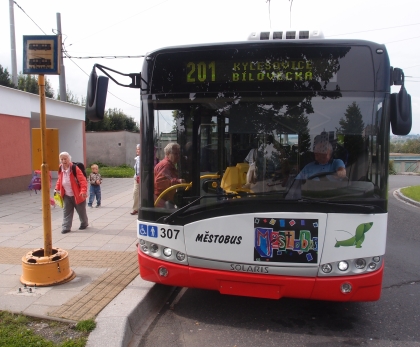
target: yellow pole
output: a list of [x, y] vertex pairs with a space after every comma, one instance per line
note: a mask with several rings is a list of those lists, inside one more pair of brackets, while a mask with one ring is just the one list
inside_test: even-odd
[[52, 255], [52, 244], [51, 221], [50, 196], [50, 188], [49, 173], [47, 161], [46, 120], [45, 93], [45, 76], [40, 74], [38, 77], [39, 92], [40, 100], [40, 117], [41, 139], [41, 155], [42, 159], [41, 172], [41, 181], [42, 205], [44, 233], [44, 256], [46, 257]]

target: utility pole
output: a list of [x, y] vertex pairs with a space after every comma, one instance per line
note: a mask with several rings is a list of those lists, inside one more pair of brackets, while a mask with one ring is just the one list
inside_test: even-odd
[[17, 87], [18, 83], [17, 72], [16, 51], [15, 35], [14, 18], [14, 2], [13, 0], [9, 0], [9, 6], [10, 28], [10, 34], [11, 48], [11, 52], [12, 72], [11, 70], [12, 78], [12, 83]]
[[[63, 56], [61, 53], [59, 56], [60, 71], [59, 80], [60, 100], [66, 102], [67, 102], [66, 86], [65, 73], [65, 68], [63, 62]], [[57, 23], [57, 27], [58, 35], [62, 35], [61, 28], [61, 17], [60, 13], [56, 13]]]

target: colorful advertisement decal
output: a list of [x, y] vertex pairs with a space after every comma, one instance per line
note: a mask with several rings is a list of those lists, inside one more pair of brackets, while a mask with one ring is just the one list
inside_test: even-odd
[[285, 263], [317, 263], [318, 249], [318, 219], [285, 219], [263, 218], [254, 218], [254, 261], [276, 262]]

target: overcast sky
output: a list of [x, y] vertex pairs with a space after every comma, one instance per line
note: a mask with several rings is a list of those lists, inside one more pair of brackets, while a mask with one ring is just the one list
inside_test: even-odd
[[[61, 24], [65, 48], [72, 59], [64, 59], [67, 88], [79, 99], [86, 94], [88, 76], [95, 62], [125, 73], [141, 72], [142, 58], [94, 59], [78, 59], [79, 57], [138, 56], [162, 47], [184, 44], [237, 41], [245, 41], [251, 32], [263, 30], [322, 29], [326, 38], [346, 38], [363, 39], [386, 44], [392, 66], [403, 68], [406, 76], [406, 88], [412, 97], [413, 125], [411, 134], [420, 134], [420, 0], [401, 0], [397, 1], [379, 0], [293, 0], [292, 7], [290, 0], [194, 0], [125, 0], [113, 1], [83, 0], [16, 0], [14, 7], [15, 31], [18, 73], [22, 71], [23, 35], [55, 35], [57, 26], [57, 13], [61, 13]], [[140, 107], [139, 89], [122, 88], [110, 81], [106, 107], [122, 109], [124, 113], [139, 121]], [[0, 64], [11, 72], [9, 0], [2, 0], [0, 7], [0, 35], [1, 41]], [[58, 76], [47, 76], [56, 94], [59, 90]], [[162, 123], [160, 131], [169, 131], [173, 125]], [[129, 83], [128, 79], [119, 82]]]

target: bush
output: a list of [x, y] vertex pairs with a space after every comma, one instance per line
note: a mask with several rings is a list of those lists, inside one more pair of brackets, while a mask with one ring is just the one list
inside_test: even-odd
[[[103, 178], [129, 178], [134, 176], [134, 168], [130, 167], [126, 165], [122, 165], [117, 167], [107, 167], [109, 166], [102, 167], [99, 165], [99, 172]], [[86, 170], [88, 176], [90, 175], [91, 171], [90, 167], [89, 166]]]
[[394, 160], [389, 160], [388, 168], [390, 176], [391, 175], [396, 175], [397, 173], [394, 166]]
[[90, 163], [88, 166], [89, 168], [94, 164], [98, 165], [99, 168], [103, 167], [107, 167], [109, 166], [99, 161], [97, 161]]

